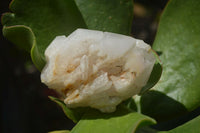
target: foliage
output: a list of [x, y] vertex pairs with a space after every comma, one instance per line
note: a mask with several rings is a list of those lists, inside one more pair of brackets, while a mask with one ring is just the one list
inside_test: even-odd
[[199, 59], [200, 57], [200, 48], [199, 44], [200, 40], [199, 36], [200, 34], [200, 28], [198, 24], [200, 23], [200, 18], [198, 17], [200, 14], [199, 7], [200, 9], [200, 1], [194, 0], [187, 1], [175, 0], [171, 0], [162, 15], [159, 26], [157, 34], [153, 46], [154, 50], [159, 51], [161, 54], [160, 58], [163, 63], [163, 73], [160, 81], [156, 85], [153, 90], [149, 91], [140, 98], [139, 105], [141, 112], [154, 118], [159, 121], [168, 120], [185, 113], [191, 111], [200, 106], [200, 63]]
[[[155, 118], [158, 123], [162, 121], [170, 120], [182, 115], [187, 112], [191, 111], [200, 106], [200, 91], [198, 87], [200, 86], [200, 64], [199, 60], [200, 56], [199, 37], [200, 33], [200, 29], [199, 25], [200, 21], [200, 1], [196, 0], [185, 1], [179, 0], [171, 0], [165, 9], [160, 20], [160, 23], [156, 38], [153, 45], [154, 50], [159, 51], [163, 66], [163, 73], [160, 81], [157, 83], [162, 72], [162, 68], [159, 60], [155, 65], [152, 73], [147, 85], [142, 90], [139, 96], [133, 99], [130, 99], [119, 105], [116, 112], [109, 114], [103, 114], [96, 110], [88, 108], [68, 109], [63, 102], [56, 98], [50, 97], [50, 99], [54, 101], [63, 108], [64, 113], [75, 122], [79, 123], [72, 129], [71, 133], [90, 132], [124, 132], [153, 133], [160, 132], [145, 126], [151, 124], [155, 124]], [[131, 25], [133, 14], [133, 5], [132, 0], [112, 0], [108, 1], [104, 0], [53, 0], [13, 0], [10, 5], [10, 10], [14, 13], [5, 13], [2, 17], [3, 33], [6, 38], [21, 48], [31, 52], [31, 56], [34, 63], [39, 70], [42, 70], [45, 63], [44, 51], [51, 41], [58, 35], [68, 35], [77, 28], [86, 28], [112, 32], [130, 35]], [[166, 132], [166, 133], [187, 132], [196, 132], [200, 130], [198, 126], [200, 116], [193, 120], [177, 128]], [[146, 90], [156, 85], [151, 91]], [[67, 131], [54, 131], [57, 132], [69, 132]], [[165, 133], [164, 131], [160, 133]]]
[[178, 127], [168, 131], [157, 131], [148, 127], [143, 127], [136, 131], [136, 133], [198, 133], [200, 130], [200, 125], [199, 127], [200, 120], [200, 116], [199, 116], [194, 119]]
[[14, 13], [5, 13], [2, 17], [2, 24], [4, 25], [3, 30], [3, 34], [6, 38], [20, 47], [26, 49], [27, 51], [31, 51], [31, 56], [34, 63], [39, 70], [43, 70], [42, 69], [45, 63], [44, 51], [49, 44], [56, 36], [61, 35], [68, 35], [76, 29], [79, 28], [86, 28], [85, 23], [73, 0], [61, 0], [57, 1], [47, 0], [13, 0], [10, 5], [10, 10]]

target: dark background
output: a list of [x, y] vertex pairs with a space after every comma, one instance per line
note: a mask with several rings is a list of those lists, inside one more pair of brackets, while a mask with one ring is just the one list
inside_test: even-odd
[[[52, 130], [71, 129], [75, 124], [65, 116], [61, 108], [47, 98], [50, 95], [55, 95], [55, 93], [40, 82], [40, 72], [36, 70], [30, 59], [30, 55], [9, 42], [2, 36], [2, 32], [0, 32], [0, 73], [1, 77], [0, 84], [0, 133], [45, 133]], [[143, 39], [146, 43], [152, 44], [155, 36], [158, 24], [159, 19], [163, 9], [168, 1], [166, 0], [135, 0], [134, 9], [134, 18], [132, 31], [132, 35], [136, 38]], [[9, 11], [8, 7], [11, 0], [0, 0], [0, 8], [1, 14]], [[186, 121], [192, 118], [184, 118], [185, 122]], [[162, 129], [163, 124], [157, 127]], [[196, 110], [195, 114], [199, 113], [200, 111]], [[2, 24], [1, 29], [2, 31]]]

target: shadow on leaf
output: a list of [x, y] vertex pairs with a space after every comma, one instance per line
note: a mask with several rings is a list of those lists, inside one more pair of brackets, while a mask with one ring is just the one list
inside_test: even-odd
[[118, 106], [116, 111], [112, 113], [103, 113], [98, 110], [90, 108], [90, 110], [86, 112], [89, 112], [87, 113], [86, 113], [84, 117], [81, 119], [89, 119], [87, 120], [91, 119], [89, 120], [94, 119], [94, 120], [97, 119], [108, 119], [116, 117], [119, 117], [127, 115], [132, 112], [133, 111], [131, 111], [122, 105], [120, 105]]
[[142, 113], [151, 117], [152, 117], [158, 121], [164, 121], [172, 119], [172, 118], [180, 116], [188, 112], [184, 105], [169, 97], [163, 93], [162, 93], [158, 91], [152, 90], [148, 92], [141, 96], [140, 101], [140, 105], [141, 111]]

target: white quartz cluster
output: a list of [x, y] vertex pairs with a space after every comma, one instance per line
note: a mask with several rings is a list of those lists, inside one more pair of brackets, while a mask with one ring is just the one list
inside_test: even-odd
[[90, 107], [98, 109], [103, 112], [111, 112], [115, 111], [117, 105], [128, 98], [139, 93], [141, 89], [147, 82], [155, 62], [155, 58], [149, 45], [145, 44], [142, 40], [138, 40], [128, 36], [112, 33], [82, 29], [78, 29], [67, 37], [61, 36], [56, 37], [46, 50], [45, 53], [47, 63], [41, 74], [41, 80], [49, 87], [63, 94], [65, 104], [70, 108], [90, 106]]

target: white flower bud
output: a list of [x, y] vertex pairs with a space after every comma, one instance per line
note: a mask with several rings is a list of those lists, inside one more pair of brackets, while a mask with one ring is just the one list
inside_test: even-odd
[[141, 89], [147, 82], [155, 62], [155, 58], [149, 45], [145, 44], [143, 41], [135, 39], [131, 37], [123, 35], [105, 32], [82, 29], [78, 29], [67, 37], [61, 36], [56, 37], [46, 50], [45, 53], [47, 63], [42, 72], [41, 77], [42, 82], [46, 84], [50, 88], [54, 89], [64, 95], [65, 99], [64, 102], [69, 108], [89, 106], [100, 110], [103, 112], [111, 112], [115, 111], [117, 105], [128, 98], [139, 93]]

